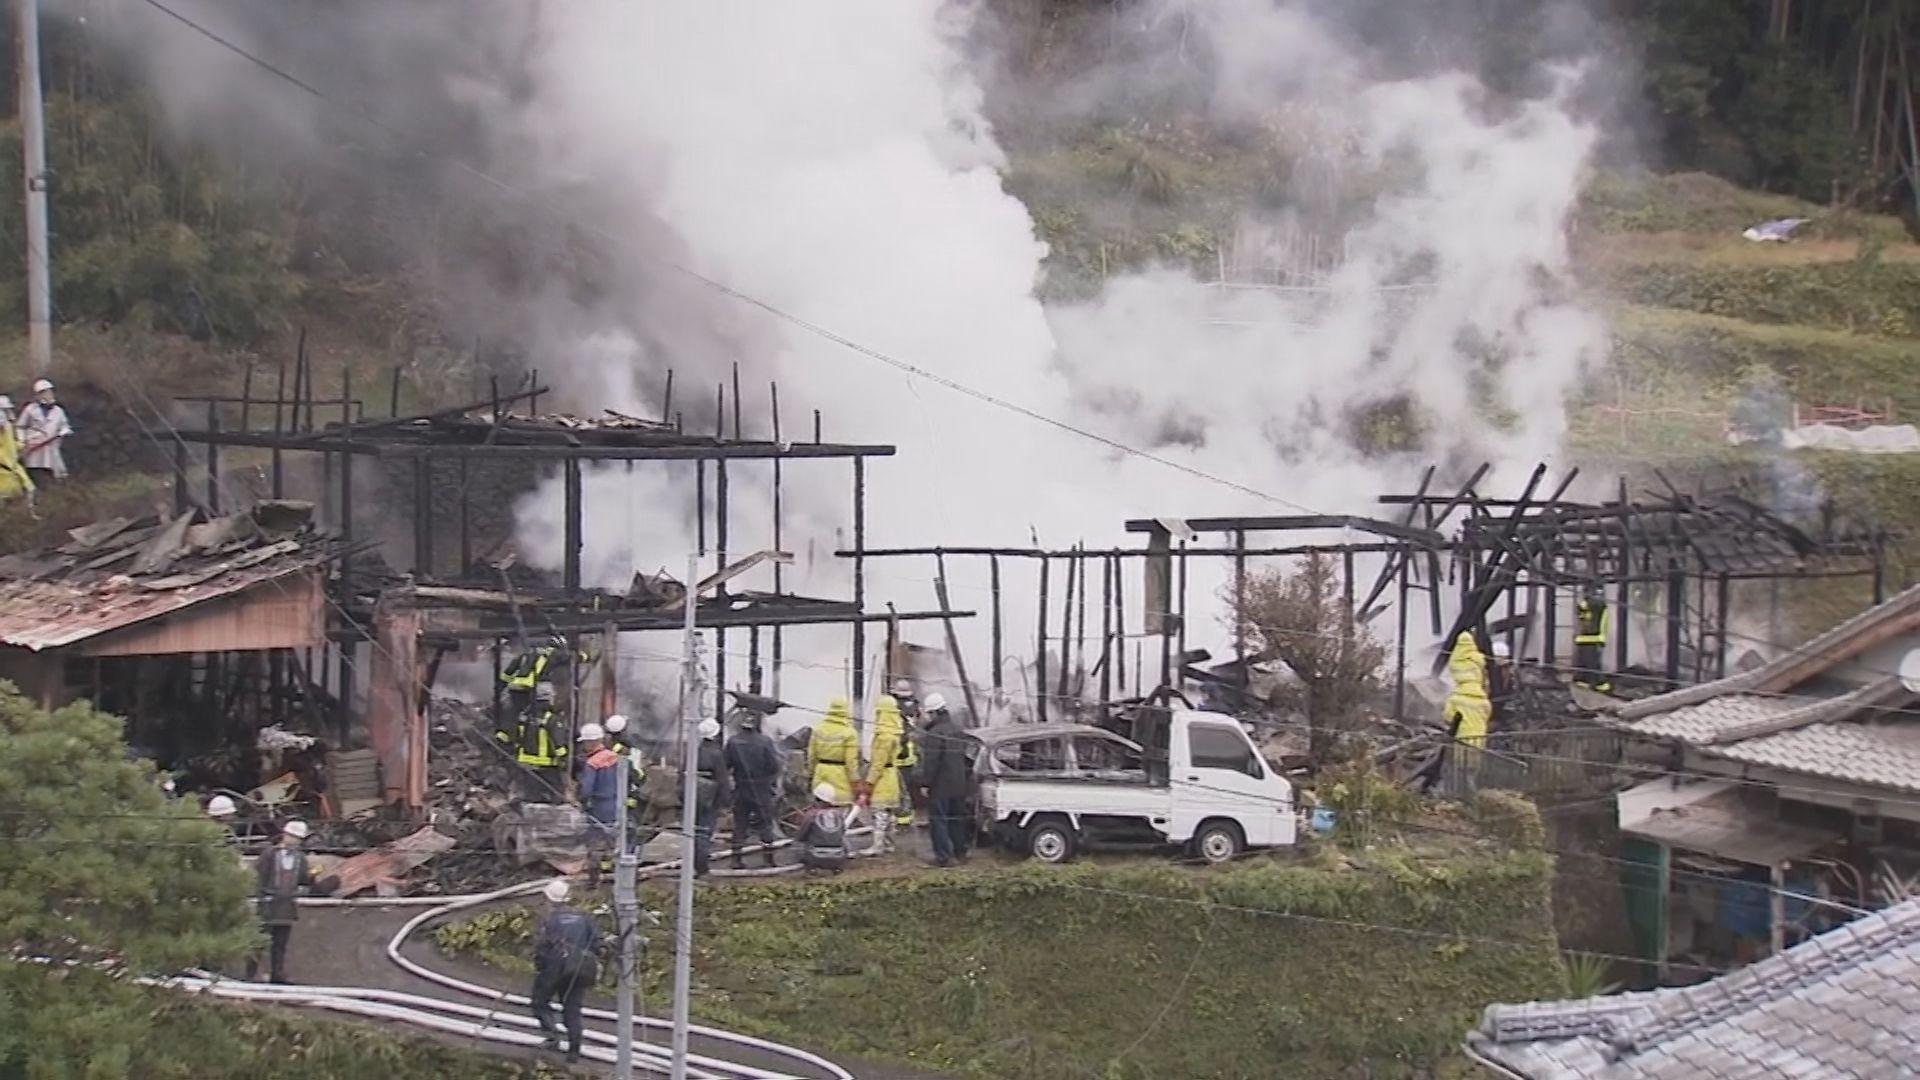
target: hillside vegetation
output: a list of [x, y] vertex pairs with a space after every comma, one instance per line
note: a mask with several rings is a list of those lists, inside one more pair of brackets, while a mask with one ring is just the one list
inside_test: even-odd
[[[1559, 996], [1565, 990], [1549, 906], [1550, 861], [1538, 848], [1540, 822], [1530, 805], [1492, 795], [1485, 820], [1511, 824], [1520, 844], [1488, 840], [1422, 854], [1394, 843], [1295, 865], [1256, 861], [1226, 871], [1201, 871], [1155, 863], [1095, 862], [1066, 867], [978, 867], [954, 873], [715, 888], [702, 892], [695, 960], [695, 1013], [714, 1022], [849, 1055], [893, 1059], [984, 1078], [1415, 1077], [1458, 1066], [1458, 1041], [1487, 1003]], [[502, 910], [439, 931], [440, 946], [514, 968], [524, 964], [529, 916]], [[669, 991], [668, 964], [652, 964], [645, 996], [656, 1001]]]

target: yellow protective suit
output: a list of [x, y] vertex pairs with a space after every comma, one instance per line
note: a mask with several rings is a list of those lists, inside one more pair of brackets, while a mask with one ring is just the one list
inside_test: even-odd
[[1487, 662], [1469, 631], [1463, 631], [1458, 635], [1449, 656], [1448, 669], [1454, 687], [1444, 703], [1444, 717], [1457, 740], [1466, 745], [1484, 747], [1492, 708], [1487, 689]]
[[0, 419], [0, 502], [31, 492], [34, 485], [21, 463], [17, 434], [10, 418]]
[[835, 790], [836, 802], [842, 805], [852, 804], [853, 798], [852, 782], [858, 768], [859, 746], [858, 735], [851, 722], [848, 701], [844, 698], [834, 698], [828, 703], [826, 714], [812, 729], [807, 747], [807, 758], [812, 786], [829, 785]]
[[877, 807], [897, 806], [903, 794], [903, 785], [896, 763], [900, 742], [904, 736], [904, 722], [896, 699], [889, 695], [880, 695], [875, 704], [874, 731], [864, 778], [870, 786], [870, 804]]

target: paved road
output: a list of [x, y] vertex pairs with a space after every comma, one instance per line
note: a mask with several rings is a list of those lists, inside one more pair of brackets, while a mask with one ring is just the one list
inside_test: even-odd
[[[419, 913], [419, 907], [362, 907], [305, 909], [291, 941], [289, 967], [294, 981], [310, 985], [359, 986], [399, 991], [468, 1004], [484, 1004], [484, 1000], [415, 976], [394, 964], [386, 957], [386, 944], [402, 924]], [[508, 983], [500, 973], [479, 964], [443, 956], [429, 942], [427, 930], [411, 937], [404, 952], [410, 960], [471, 983], [508, 988], [524, 995], [527, 987]], [[789, 1063], [772, 1055], [695, 1035], [690, 1045], [692, 1052], [775, 1070], [785, 1068]], [[827, 1052], [823, 1055], [864, 1080], [944, 1080], [939, 1075], [853, 1059]], [[442, 1034], [446, 1040], [471, 1044], [490, 1052], [525, 1060], [540, 1056], [557, 1063], [559, 1056], [529, 1048], [510, 1047]], [[639, 1040], [664, 1044], [667, 1034], [637, 1027]], [[588, 1075], [603, 1075], [611, 1069], [583, 1062], [578, 1068]], [[588, 1020], [589, 1028], [611, 1032], [613, 1022]], [[611, 1009], [611, 1000], [589, 998], [589, 1005]]]

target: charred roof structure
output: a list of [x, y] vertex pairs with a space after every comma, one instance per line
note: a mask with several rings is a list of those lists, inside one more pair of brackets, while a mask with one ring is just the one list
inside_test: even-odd
[[[865, 613], [866, 462], [894, 454], [892, 445], [828, 443], [817, 410], [803, 438], [784, 429], [777, 386], [769, 386], [769, 429], [764, 439], [744, 435], [739, 375], [715, 388], [712, 429], [693, 432], [673, 405], [673, 376], [669, 373], [662, 419], [645, 419], [608, 411], [590, 419], [539, 410], [550, 391], [534, 372], [519, 388], [502, 394], [496, 379], [486, 396], [444, 409], [402, 415], [397, 369], [391, 382], [387, 416], [371, 416], [343, 370], [338, 396], [322, 398], [303, 348], [291, 374], [281, 366], [272, 395], [256, 395], [252, 371], [240, 396], [184, 399], [205, 408], [205, 426], [175, 432], [174, 503], [183, 514], [197, 501], [213, 513], [220, 507], [222, 451], [265, 452], [273, 499], [285, 497], [291, 455], [320, 458], [319, 504], [344, 543], [351, 544], [367, 510], [356, 502], [356, 475], [378, 467], [390, 486], [412, 484], [410, 541], [397, 564], [343, 555], [330, 589], [335, 655], [338, 697], [351, 703], [357, 677], [368, 677], [369, 725], [393, 796], [411, 807], [421, 806], [425, 782], [424, 695], [442, 654], [468, 643], [492, 643], [497, 667], [502, 647], [536, 634], [567, 637], [682, 628], [689, 586], [664, 574], [637, 574], [626, 590], [590, 589], [581, 574], [587, 507], [582, 478], [590, 466], [692, 463], [693, 505], [648, 509], [695, 522], [697, 554], [709, 570], [691, 587], [696, 625], [716, 633], [715, 682], [728, 689], [728, 631], [748, 636], [747, 691], [762, 690], [762, 636], [766, 633], [773, 694], [784, 659], [783, 627], [838, 624], [850, 628], [854, 695], [865, 685], [865, 631], [869, 622], [961, 617], [958, 611]], [[851, 473], [851, 597], [813, 597], [786, 590], [786, 468], [841, 461]], [[476, 549], [475, 517], [498, 507], [478, 506], [472, 493], [488, 471], [513, 469], [561, 479], [563, 556], [557, 580]], [[772, 472], [771, 535], [744, 540], [733, 527], [731, 483], [743, 468], [759, 466]], [[740, 575], [771, 565], [772, 590], [739, 589]], [[601, 687], [603, 712], [614, 708], [610, 676]], [[359, 675], [362, 645], [371, 649], [366, 675]], [[190, 446], [202, 447], [204, 473], [194, 460]]]
[[[1414, 495], [1385, 495], [1382, 504], [1405, 506], [1410, 519], [1439, 530], [1463, 512], [1455, 534], [1453, 578], [1459, 589], [1458, 612], [1442, 640], [1479, 626], [1506, 639], [1514, 657], [1553, 665], [1558, 633], [1571, 616], [1557, 607], [1563, 589], [1600, 588], [1613, 606], [1613, 666], [1626, 671], [1630, 658], [1629, 615], [1650, 605], [1664, 630], [1660, 673], [1668, 687], [1726, 674], [1730, 590], [1735, 582], [1800, 580], [1827, 577], [1871, 577], [1874, 603], [1885, 599], [1885, 548], [1897, 538], [1871, 525], [1845, 525], [1831, 508], [1823, 509], [1819, 531], [1810, 531], [1765, 508], [1753, 493], [1734, 488], [1687, 494], [1656, 473], [1662, 489], [1631, 494], [1625, 477], [1618, 480], [1615, 498], [1588, 504], [1565, 497], [1580, 473], [1568, 471], [1548, 495], [1540, 495], [1548, 466], [1538, 465], [1517, 498], [1489, 498], [1477, 491], [1485, 466], [1451, 497], [1429, 492], [1432, 473]], [[1442, 632], [1437, 594], [1430, 610], [1434, 632]], [[1635, 588], [1658, 587], [1653, 605]], [[1378, 583], [1363, 608], [1382, 592]]]

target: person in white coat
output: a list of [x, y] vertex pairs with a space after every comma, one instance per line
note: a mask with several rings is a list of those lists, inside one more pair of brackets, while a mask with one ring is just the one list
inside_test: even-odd
[[21, 409], [16, 423], [19, 450], [22, 463], [37, 486], [52, 480], [67, 478], [68, 472], [63, 453], [63, 443], [73, 432], [67, 413], [57, 400], [54, 386], [49, 380], [41, 379], [32, 384], [35, 400]]

